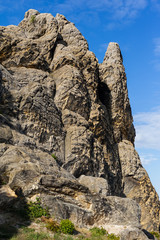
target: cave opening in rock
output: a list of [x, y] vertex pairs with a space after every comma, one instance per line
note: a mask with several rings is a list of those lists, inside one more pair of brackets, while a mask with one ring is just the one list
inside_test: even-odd
[[110, 104], [110, 90], [106, 84], [102, 82], [100, 82], [98, 86], [98, 96], [103, 105], [104, 105], [107, 107], [105, 108], [109, 108]]

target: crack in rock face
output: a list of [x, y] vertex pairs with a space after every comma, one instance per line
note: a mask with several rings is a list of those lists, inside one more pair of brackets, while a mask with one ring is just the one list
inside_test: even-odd
[[97, 58], [88, 48], [88, 43], [73, 23], [69, 22], [64, 16], [59, 14], [55, 17], [47, 13], [40, 13], [36, 10], [30, 9], [18, 26], [0, 27], [0, 153], [0, 205], [6, 209], [11, 205], [20, 204], [20, 198], [29, 199], [40, 196], [42, 202], [57, 219], [68, 218], [81, 227], [103, 226], [106, 230], [120, 234], [122, 239], [148, 239], [145, 233], [141, 231], [141, 227], [149, 231], [159, 231], [159, 216], [160, 206], [158, 196], [154, 189], [134, 147], [135, 132], [127, 88], [127, 81], [121, 52], [118, 43], [110, 43], [106, 52], [103, 63], [99, 64]]

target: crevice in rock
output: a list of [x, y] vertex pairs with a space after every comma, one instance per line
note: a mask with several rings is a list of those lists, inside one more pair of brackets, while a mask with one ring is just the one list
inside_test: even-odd
[[53, 60], [55, 52], [55, 50], [58, 44], [61, 44], [65, 46], [66, 47], [67, 46], [67, 42], [63, 40], [63, 38], [61, 34], [59, 32], [55, 43], [53, 47], [51, 48], [50, 52], [50, 56], [51, 62]]
[[110, 90], [107, 85], [103, 82], [99, 82], [98, 87], [98, 92], [97, 90], [98, 96], [98, 97], [103, 105], [105, 105], [107, 109], [110, 109]]

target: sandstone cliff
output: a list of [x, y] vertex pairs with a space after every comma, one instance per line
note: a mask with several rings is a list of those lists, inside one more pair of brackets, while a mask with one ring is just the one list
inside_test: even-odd
[[139, 157], [134, 148], [135, 133], [128, 95], [125, 72], [121, 52], [117, 43], [110, 43], [106, 52], [103, 63], [99, 64], [94, 54], [88, 50], [88, 43], [77, 28], [63, 16], [58, 13], [55, 18], [50, 14], [41, 14], [35, 10], [29, 10], [25, 15], [24, 20], [17, 26], [0, 27], [0, 158], [0, 179], [1, 185], [0, 194], [6, 197], [0, 201], [0, 207], [7, 206], [7, 195], [9, 202], [22, 196], [28, 199], [39, 195], [44, 205], [48, 206], [51, 213], [58, 219], [69, 218], [76, 224], [83, 227], [102, 226], [113, 231], [117, 228], [121, 233], [122, 239], [135, 239], [128, 236], [132, 232], [138, 234], [139, 239], [148, 239], [140, 229], [142, 227], [148, 230], [159, 231], [159, 218], [160, 206], [158, 197], [145, 170], [142, 166]]

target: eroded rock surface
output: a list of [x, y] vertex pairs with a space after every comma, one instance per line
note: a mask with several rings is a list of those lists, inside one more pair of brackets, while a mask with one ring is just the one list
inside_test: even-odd
[[[69, 218], [75, 223], [83, 227], [100, 226], [118, 226], [121, 230], [122, 239], [135, 239], [136, 234], [142, 240], [147, 238], [140, 229], [140, 224], [148, 230], [159, 230], [159, 211], [160, 207], [158, 197], [146, 173], [134, 148], [135, 133], [127, 89], [126, 78], [121, 52], [117, 43], [110, 43], [107, 50], [103, 63], [99, 64], [94, 54], [88, 50], [88, 43], [77, 28], [63, 16], [59, 14], [55, 17], [50, 14], [42, 14], [32, 9], [26, 13], [23, 21], [17, 26], [0, 27], [0, 158], [0, 185], [6, 185], [6, 192], [12, 193], [12, 197], [8, 199], [8, 204], [21, 195], [27, 199], [40, 196], [44, 205], [48, 206], [50, 211], [57, 219], [64, 218]], [[2, 191], [5, 196], [0, 203], [3, 205], [7, 195]], [[129, 229], [124, 233], [124, 228]]]

